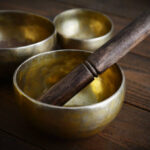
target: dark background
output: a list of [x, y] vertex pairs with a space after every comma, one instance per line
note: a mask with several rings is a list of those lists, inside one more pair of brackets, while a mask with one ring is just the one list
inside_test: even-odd
[[[141, 150], [150, 149], [150, 37], [143, 42], [135, 48], [126, 56], [122, 59], [119, 63], [125, 72], [127, 83], [127, 89], [125, 101], [122, 109], [117, 118], [105, 129], [100, 133], [94, 136], [87, 139], [77, 140], [72, 141], [64, 140], [57, 139], [49, 135], [42, 134], [41, 132], [37, 131], [25, 121], [23, 117], [18, 110], [14, 102], [14, 97], [11, 85], [7, 84], [0, 84], [0, 150], [7, 150], [11, 149], [22, 150], [38, 150], [42, 149], [59, 150], [122, 150], [126, 149]], [[150, 9], [150, 0], [23, 0], [25, 1], [17, 0], [0, 0], [0, 8], [1, 10], [5, 9], [22, 10], [36, 13], [47, 17], [52, 19], [59, 13], [65, 10], [73, 8], [88, 8], [96, 10], [104, 13], [111, 17], [114, 23], [116, 33], [120, 30], [145, 9]]]

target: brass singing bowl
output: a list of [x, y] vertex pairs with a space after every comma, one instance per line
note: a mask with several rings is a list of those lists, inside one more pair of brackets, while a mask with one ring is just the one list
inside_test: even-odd
[[4, 10], [0, 11], [0, 66], [1, 70], [0, 71], [0, 77], [9, 76], [16, 68], [19, 64], [27, 58], [38, 53], [50, 50], [55, 46], [56, 40], [56, 33], [55, 28], [52, 22], [46, 18], [41, 16], [30, 13], [18, 11], [13, 11]]
[[91, 52], [86, 51], [76, 50], [62, 50], [60, 51], [54, 51], [42, 53], [38, 55], [34, 56], [21, 64], [17, 69], [14, 74], [13, 81], [15, 92], [17, 96], [16, 101], [20, 109], [26, 116], [34, 125], [47, 133], [49, 133], [59, 137], [68, 138], [81, 138], [90, 136], [100, 131], [114, 119], [117, 115], [120, 110], [123, 103], [125, 92], [125, 78], [123, 73], [121, 69], [118, 65], [114, 65], [108, 69], [103, 73], [96, 78], [86, 87], [82, 90], [63, 106], [58, 106], [46, 104], [41, 102], [37, 100], [44, 92], [58, 81], [72, 70], [76, 66], [85, 60]]
[[60, 43], [63, 48], [66, 48], [71, 49], [69, 48], [82, 49], [87, 50], [94, 51], [100, 47], [109, 40], [112, 36], [114, 28], [111, 19], [107, 16], [99, 12], [93, 11], [94, 10], [82, 9], [72, 9], [63, 12], [57, 15], [54, 19], [54, 23], [58, 34], [59, 40]]

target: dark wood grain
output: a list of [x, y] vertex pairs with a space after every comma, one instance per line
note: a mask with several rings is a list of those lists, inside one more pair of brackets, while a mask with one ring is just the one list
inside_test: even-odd
[[122, 30], [102, 47], [88, 57], [88, 58], [84, 63], [84, 65], [82, 64], [76, 68], [59, 82], [57, 83], [39, 98], [39, 101], [41, 101], [48, 104], [63, 105], [78, 92], [83, 88], [99, 74], [106, 70], [108, 68], [115, 63], [124, 56], [134, 47], [144, 39], [150, 34], [150, 11], [146, 11], [129, 24], [129, 25]]
[[57, 1], [65, 3], [78, 7], [88, 8], [98, 10], [112, 14], [115, 14], [119, 16], [122, 16], [130, 18], [134, 18], [138, 15], [143, 11], [149, 9], [150, 9], [150, 1], [148, 0], [131, 0], [133, 1], [125, 0], [120, 0], [122, 1], [116, 0], [117, 1], [111, 0], [102, 0], [104, 1], [98, 0], [80, 0], [71, 1], [65, 0], [57, 0]]
[[66, 9], [73, 8], [77, 8], [79, 7], [84, 8], [88, 8], [96, 10], [110, 14], [112, 14], [129, 18], [134, 18], [138, 15], [143, 11], [150, 8], [150, 1], [148, 0], [131, 0], [133, 1], [126, 0], [122, 0], [120, 3], [120, 0], [115, 0], [117, 1], [111, 0], [106, 0], [108, 1], [100, 0], [78, 0], [74, 1], [66, 0], [42, 0], [44, 1], [38, 0], [25, 0], [27, 1], [19, 0], [1, 0], [1, 8], [4, 9], [19, 9], [34, 12], [45, 15], [56, 13], [58, 13]]
[[3, 150], [13, 150], [11, 149], [16, 150], [18, 149], [23, 150], [41, 150], [41, 148], [33, 146], [32, 144], [28, 144], [28, 143], [21, 141], [23, 140], [18, 140], [18, 138], [17, 138], [13, 135], [11, 135], [4, 131], [0, 130], [0, 149]]
[[150, 147], [150, 143], [147, 141], [150, 141], [150, 131], [149, 133], [150, 127], [150, 117], [149, 112], [145, 111], [130, 105], [125, 104], [121, 112], [114, 122], [99, 135], [101, 135], [106, 138], [110, 138], [111, 140], [116, 142], [121, 145], [132, 150], [136, 149], [141, 150], [149, 149]]
[[[24, 146], [27, 149], [33, 149], [32, 147], [39, 149], [66, 150], [66, 149], [77, 150], [120, 150], [128, 149], [135, 150], [141, 150], [150, 149], [150, 127], [150, 67], [150, 38], [148, 38], [135, 48], [122, 59], [119, 62], [125, 73], [127, 81], [127, 89], [125, 103], [120, 113], [116, 119], [101, 133], [95, 136], [88, 139], [75, 141], [70, 141], [55, 139], [55, 138], [41, 133], [30, 126], [30, 123], [26, 122], [24, 117], [19, 111], [14, 102], [15, 101], [12, 92], [11, 88], [6, 84], [6, 81], [0, 84], [0, 130], [7, 131], [4, 133], [0, 133], [0, 143], [3, 138], [7, 141], [3, 143], [3, 150], [8, 150], [7, 145], [19, 146], [15, 149], [23, 149]], [[52, 19], [59, 13], [67, 9], [81, 7], [93, 9], [105, 13], [112, 18], [115, 28], [115, 34], [119, 31], [124, 27], [130, 22], [132, 18], [136, 17], [142, 11], [146, 9], [150, 8], [150, 0], [121, 0], [106, 0], [108, 1], [100, 0], [78, 0], [74, 1], [66, 0], [24, 0], [0, 0], [0, 9], [15, 9], [27, 11], [35, 13], [46, 16]], [[6, 133], [9, 135], [4, 135]]]

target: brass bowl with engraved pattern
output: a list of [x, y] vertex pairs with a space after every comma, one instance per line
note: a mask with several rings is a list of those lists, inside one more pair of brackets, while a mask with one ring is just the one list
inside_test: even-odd
[[20, 65], [15, 72], [13, 79], [14, 88], [17, 96], [16, 101], [20, 109], [31, 122], [37, 127], [46, 132], [62, 138], [82, 138], [90, 136], [95, 134], [100, 131], [114, 119], [117, 115], [120, 110], [123, 103], [125, 92], [125, 77], [123, 72], [118, 65], [114, 65], [108, 69], [103, 73], [96, 78], [87, 86], [66, 103], [64, 106], [58, 106], [46, 104], [41, 102], [37, 100], [44, 92], [72, 70], [75, 67], [85, 60], [91, 52], [80, 50], [62, 50], [60, 51], [54, 51], [42, 53], [32, 57], [27, 60]]

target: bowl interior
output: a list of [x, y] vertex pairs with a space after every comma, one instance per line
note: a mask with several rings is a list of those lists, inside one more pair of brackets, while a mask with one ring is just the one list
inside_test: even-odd
[[112, 23], [111, 22], [107, 17], [100, 13], [93, 11], [81, 9], [75, 9], [67, 11], [66, 11], [62, 13], [56, 17], [54, 23], [55, 21], [56, 30], [62, 35], [68, 38], [79, 39], [89, 39], [98, 37], [102, 36], [106, 34], [110, 31], [112, 27]]
[[[34, 57], [33, 57], [21, 65], [17, 71], [16, 78], [16, 82], [18, 86], [21, 91], [20, 92], [24, 93], [30, 97], [30, 98], [37, 99], [49, 88], [62, 78], [71, 71], [74, 67], [78, 65], [82, 62], [88, 57], [90, 53], [88, 52], [82, 51], [65, 50], [61, 51], [54, 51], [41, 54]], [[77, 106], [88, 105], [99, 102], [109, 97], [114, 93], [115, 93], [120, 86], [122, 81], [122, 78], [120, 70], [117, 66], [116, 64], [108, 69], [102, 74], [95, 78], [93, 82], [92, 82], [82, 90], [76, 95], [68, 102], [64, 105], [67, 106]]]
[[2, 11], [1, 13], [0, 11], [0, 48], [11, 48], [16, 47], [23, 46], [35, 43], [43, 40], [50, 36], [54, 31], [54, 27], [52, 23], [47, 19], [46, 18], [31, 14], [20, 12], [6, 11]]

